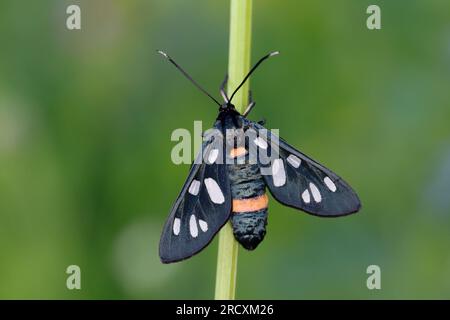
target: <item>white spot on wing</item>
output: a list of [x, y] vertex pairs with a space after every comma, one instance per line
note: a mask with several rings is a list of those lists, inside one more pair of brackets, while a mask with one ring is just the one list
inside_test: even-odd
[[302, 194], [303, 195], [301, 195], [304, 202], [306, 203], [310, 203], [310, 194], [307, 188]]
[[210, 164], [214, 163], [217, 159], [219, 152], [219, 150], [218, 149], [215, 149], [211, 150], [208, 156], [208, 161]]
[[173, 224], [173, 231], [174, 235], [178, 235], [180, 232], [180, 220], [179, 218], [175, 218]]
[[298, 168], [299, 167], [301, 163], [301, 159], [300, 159], [296, 156], [292, 154], [287, 157], [287, 161], [295, 168]]
[[211, 178], [205, 178], [204, 181], [206, 187], [211, 201], [217, 204], [221, 204], [225, 202], [224, 196], [219, 186], [215, 180]]
[[267, 149], [268, 145], [266, 141], [262, 138], [260, 137], [258, 137], [254, 139], [254, 143], [258, 146], [263, 149]]
[[322, 198], [319, 190], [315, 184], [311, 183], [309, 185], [310, 190], [311, 188], [312, 195], [314, 199], [314, 201], [318, 203], [321, 202]]
[[198, 229], [195, 215], [191, 215], [189, 222], [189, 227], [191, 236], [194, 238], [196, 238], [198, 235]]
[[189, 193], [195, 196], [198, 195], [200, 187], [200, 181], [194, 179], [191, 183], [191, 184], [188, 190]]
[[208, 229], [208, 225], [206, 221], [199, 219], [199, 221], [200, 229], [204, 232], [206, 232]]
[[335, 192], [337, 188], [336, 187], [336, 186], [332, 180], [327, 176], [324, 178], [324, 182], [330, 191]]
[[283, 186], [286, 182], [286, 175], [283, 162], [282, 159], [278, 158], [273, 161], [272, 166], [272, 173], [274, 186], [278, 187]]

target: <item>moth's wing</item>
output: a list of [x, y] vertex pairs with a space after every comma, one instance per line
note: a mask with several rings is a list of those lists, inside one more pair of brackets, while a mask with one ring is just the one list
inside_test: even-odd
[[[246, 120], [255, 131], [266, 130], [267, 134], [260, 136], [267, 144], [252, 142], [258, 150], [258, 163], [266, 183], [273, 197], [281, 203], [304, 211], [313, 215], [330, 217], [347, 215], [358, 211], [361, 206], [359, 198], [350, 186], [341, 178], [330, 170], [294, 148], [259, 124]], [[273, 153], [275, 157], [269, 157]]]
[[216, 135], [203, 143], [202, 148], [190, 170], [188, 177], [172, 209], [163, 229], [159, 247], [160, 260], [164, 263], [169, 263], [178, 261], [188, 258], [202, 250], [212, 240], [214, 236], [229, 219], [231, 211], [231, 200], [230, 185], [227, 172], [226, 165], [221, 163], [224, 150], [223, 138]]

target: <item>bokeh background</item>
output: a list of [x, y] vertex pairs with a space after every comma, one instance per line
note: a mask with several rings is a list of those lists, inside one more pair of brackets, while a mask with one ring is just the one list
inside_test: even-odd
[[[206, 127], [213, 123], [218, 109], [154, 51], [164, 48], [200, 82], [218, 97], [217, 89], [227, 69], [229, 14], [229, 1], [60, 0], [46, 1], [2, 0], [0, 10], [0, 298], [123, 299], [213, 299], [217, 248], [217, 239], [199, 255], [176, 265], [160, 264], [157, 251], [162, 226], [187, 174], [189, 165], [176, 166], [170, 162], [171, 132], [177, 128], [193, 129], [193, 120], [203, 120]], [[333, 220], [313, 217], [271, 201], [267, 238], [255, 252], [239, 251], [237, 299], [300, 299], [327, 298], [354, 299], [450, 298], [450, 2], [443, 0], [400, 1], [254, 0], [252, 61], [271, 50], [280, 50], [282, 54], [264, 65], [252, 78], [251, 85], [257, 105], [250, 118], [257, 120], [266, 117], [268, 128], [279, 128], [282, 136], [305, 153], [322, 162], [350, 182], [362, 199], [363, 210], [356, 215]], [[82, 6], [82, 31], [66, 30], [66, 7], [72, 3]], [[366, 29], [366, 7], [371, 4], [381, 5], [382, 29], [374, 32]], [[366, 267], [374, 263], [382, 267], [382, 289], [370, 291], [366, 286]], [[81, 266], [83, 289], [70, 291], [66, 287], [66, 267], [73, 264]]]

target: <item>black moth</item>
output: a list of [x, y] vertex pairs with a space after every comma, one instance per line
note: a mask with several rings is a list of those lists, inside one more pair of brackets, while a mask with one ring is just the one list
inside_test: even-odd
[[[347, 183], [331, 171], [294, 148], [265, 129], [262, 122], [256, 123], [246, 118], [255, 104], [252, 100], [245, 112], [240, 114], [231, 102], [235, 94], [259, 65], [266, 59], [279, 53], [270, 53], [258, 61], [229, 98], [225, 92], [226, 78], [221, 87], [220, 92], [225, 102], [221, 104], [200, 86], [172, 59], [162, 51], [158, 51], [219, 106], [219, 114], [213, 127], [218, 134], [205, 135], [202, 148], [190, 169], [189, 175], [180, 193], [171, 210], [162, 233], [159, 249], [160, 258], [163, 263], [170, 263], [189, 258], [207, 246], [216, 234], [227, 221], [231, 220], [235, 238], [245, 249], [254, 250], [264, 237], [266, 232], [268, 198], [265, 192], [266, 186], [274, 198], [283, 204], [317, 216], [328, 217], [344, 216], [356, 212], [360, 209], [360, 202], [357, 195]], [[245, 133], [251, 130], [259, 134], [253, 139], [244, 139]], [[250, 161], [250, 154], [258, 154], [254, 161]], [[264, 136], [257, 132], [269, 132]], [[226, 163], [218, 159], [227, 159]]]

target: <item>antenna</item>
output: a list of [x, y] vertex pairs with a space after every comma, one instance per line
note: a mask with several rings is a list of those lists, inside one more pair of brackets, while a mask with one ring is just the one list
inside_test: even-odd
[[235, 90], [231, 96], [230, 96], [229, 100], [230, 104], [234, 96], [237, 92], [243, 85], [247, 80], [256, 68], [265, 60], [271, 57], [279, 54], [279, 51], [273, 51], [275, 52], [271, 52], [263, 57], [256, 63], [245, 77], [238, 87]]
[[185, 77], [189, 80], [200, 90], [214, 101], [217, 105], [221, 106], [221, 104], [211, 95], [196, 82], [189, 74], [185, 71], [169, 56], [164, 52], [160, 50], [157, 50], [157, 52], [170, 61]]

